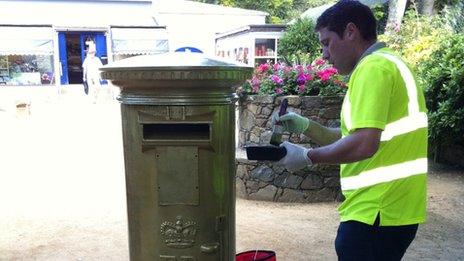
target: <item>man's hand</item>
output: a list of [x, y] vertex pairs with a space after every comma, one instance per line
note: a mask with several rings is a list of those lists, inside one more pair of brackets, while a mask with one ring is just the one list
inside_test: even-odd
[[308, 156], [308, 152], [310, 149], [301, 146], [285, 141], [279, 146], [283, 147], [282, 146], [286, 148], [287, 152], [286, 156], [276, 163], [286, 168], [287, 170], [292, 171], [292, 172], [303, 168], [307, 166], [312, 165], [312, 163]]
[[290, 112], [286, 114], [279, 117], [278, 113], [277, 112], [272, 115], [272, 123], [273, 127], [276, 123], [280, 122], [283, 128], [283, 130], [292, 133], [300, 134], [305, 132], [309, 125], [309, 119], [308, 119], [293, 112]]
[[271, 117], [271, 121], [273, 126], [278, 122], [282, 127], [283, 131], [299, 134], [304, 134], [312, 140], [320, 145], [327, 145], [335, 142], [341, 138], [341, 132], [339, 128], [331, 128], [325, 127], [314, 121], [293, 112], [290, 112], [286, 114], [279, 117], [278, 113], [274, 113]]

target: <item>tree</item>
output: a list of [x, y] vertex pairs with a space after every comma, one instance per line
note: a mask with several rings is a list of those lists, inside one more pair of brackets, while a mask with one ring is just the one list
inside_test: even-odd
[[276, 24], [280, 24], [290, 20], [290, 15], [294, 4], [294, 0], [262, 0], [258, 1], [254, 0], [220, 0], [220, 4], [227, 6], [242, 8], [247, 9], [263, 11], [269, 13], [269, 17], [267, 17], [266, 22]]
[[389, 7], [387, 23], [386, 28], [386, 34], [391, 33], [400, 29], [401, 23], [405, 12], [407, 1], [408, 0], [389, 0]]
[[311, 19], [307, 18], [302, 18], [304, 19], [299, 19], [293, 24], [289, 26], [279, 42], [278, 48], [278, 52], [284, 59], [287, 64], [295, 63], [299, 64], [304, 63], [311, 63], [313, 60], [321, 55], [317, 32], [314, 30], [315, 26]]
[[429, 16], [433, 15], [434, 11], [434, 8], [435, 0], [421, 0], [419, 1], [418, 2], [419, 12], [420, 14]]

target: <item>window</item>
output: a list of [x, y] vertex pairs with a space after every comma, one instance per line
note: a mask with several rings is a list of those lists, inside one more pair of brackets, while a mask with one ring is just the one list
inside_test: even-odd
[[276, 63], [278, 58], [276, 50], [277, 50], [277, 39], [275, 38], [256, 38], [255, 41], [255, 52], [254, 50], [255, 58], [255, 66], [262, 64], [267, 63], [273, 64]]
[[6, 26], [0, 28], [0, 85], [30, 85], [53, 84], [54, 73], [53, 68], [53, 29], [48, 26]]

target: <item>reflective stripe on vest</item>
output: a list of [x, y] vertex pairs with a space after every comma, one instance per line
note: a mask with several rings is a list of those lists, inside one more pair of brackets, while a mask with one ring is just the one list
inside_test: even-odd
[[395, 180], [410, 177], [415, 175], [427, 173], [427, 158], [421, 158], [414, 160], [405, 162], [388, 166], [381, 167], [366, 171], [363, 172], [355, 176], [343, 178], [341, 180], [341, 186], [342, 190], [353, 190], [369, 186], [392, 181]]
[[412, 115], [419, 112], [419, 108], [417, 96], [417, 90], [414, 78], [411, 72], [404, 62], [398, 58], [393, 55], [386, 53], [381, 52], [377, 52], [372, 55], [380, 55], [394, 63], [397, 67], [405, 83], [407, 90], [409, 101], [408, 105], [408, 109], [409, 115]]
[[[390, 54], [380, 52], [376, 52], [372, 55], [380, 55], [394, 63], [397, 67], [405, 83], [407, 90], [409, 103], [408, 104], [408, 113], [409, 115], [386, 125], [384, 130], [381, 135], [381, 141], [386, 141], [390, 140], [394, 137], [400, 135], [414, 131], [428, 126], [428, 121], [426, 113], [422, 112], [419, 112], [419, 107], [417, 97], [417, 90], [414, 78], [408, 67], [398, 58]], [[349, 98], [348, 96], [342, 107], [345, 125], [349, 131], [352, 127], [351, 114], [351, 106]]]
[[377, 52], [373, 54], [382, 56], [392, 62], [396, 65], [405, 83], [407, 89], [408, 99], [408, 116], [402, 118], [394, 122], [387, 124], [381, 136], [381, 141], [386, 141], [390, 140], [394, 137], [400, 135], [414, 131], [418, 129], [423, 128], [428, 126], [427, 114], [423, 112], [419, 112], [419, 108], [417, 96], [417, 89], [415, 81], [413, 76], [411, 72], [404, 62], [398, 58], [393, 55], [386, 53], [381, 52]]
[[342, 109], [343, 117], [344, 122], [347, 129], [350, 130], [352, 129], [351, 110], [351, 105], [350, 100], [348, 95], [346, 95], [342, 105]]
[[423, 112], [418, 113], [404, 117], [394, 122], [387, 124], [384, 130], [381, 135], [381, 141], [387, 141], [392, 139], [393, 137], [407, 133], [412, 132], [421, 128], [424, 128], [428, 126], [427, 114]]
[[[427, 113], [419, 111], [419, 107], [416, 84], [413, 75], [405, 63], [398, 58], [388, 53], [376, 52], [371, 55], [380, 55], [394, 63], [400, 72], [407, 89], [408, 99], [408, 115], [394, 122], [387, 124], [381, 135], [381, 141], [388, 141], [396, 136], [412, 132], [428, 126]], [[342, 190], [352, 190], [395, 180], [425, 173], [427, 172], [427, 157], [415, 160], [409, 161], [389, 166], [380, 167], [362, 172], [356, 176], [341, 178], [341, 184]], [[352, 125], [351, 118], [351, 105], [349, 99], [345, 99], [342, 110], [345, 125], [349, 131]]]

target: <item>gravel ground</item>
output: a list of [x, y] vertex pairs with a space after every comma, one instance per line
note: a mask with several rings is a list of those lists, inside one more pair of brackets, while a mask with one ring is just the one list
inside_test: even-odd
[[[17, 114], [0, 110], [0, 260], [128, 260], [128, 246], [122, 146], [119, 110], [119, 105], [113, 101], [102, 101], [93, 105], [82, 97], [73, 99], [62, 97], [56, 100], [31, 105], [31, 115]], [[303, 204], [293, 204], [251, 201], [237, 199], [236, 213], [237, 225], [237, 252], [254, 249], [271, 249], [276, 251], [278, 260], [336, 260], [333, 244], [338, 224], [337, 203]], [[403, 260], [464, 260], [462, 245], [464, 241], [464, 171], [432, 165], [429, 181], [429, 209], [428, 222], [420, 227], [417, 237]]]

